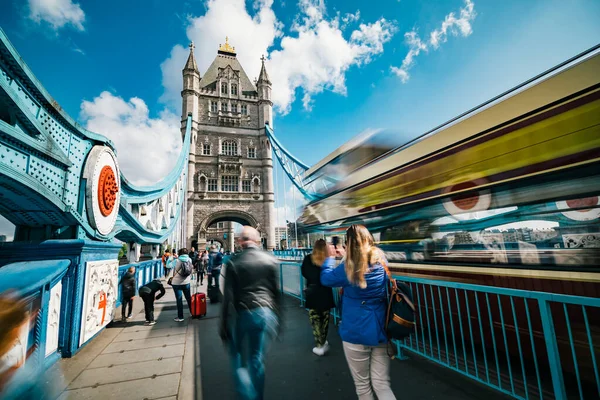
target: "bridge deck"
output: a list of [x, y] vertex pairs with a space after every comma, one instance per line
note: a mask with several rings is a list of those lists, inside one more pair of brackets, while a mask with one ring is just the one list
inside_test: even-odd
[[[156, 303], [157, 324], [151, 327], [144, 326], [144, 316], [141, 299], [135, 298], [134, 318], [127, 323], [115, 322], [72, 359], [63, 359], [48, 372], [46, 379], [55, 382], [54, 397], [61, 399], [102, 399], [106, 398], [147, 399], [235, 399], [228, 357], [217, 335], [219, 306], [209, 304], [207, 317], [201, 320], [188, 320], [182, 323], [175, 322], [175, 300], [171, 288], [167, 286], [167, 295]], [[299, 307], [297, 299], [286, 298], [285, 307], [286, 317], [283, 337], [272, 346], [267, 363], [266, 399], [356, 399], [352, 380], [344, 358], [340, 339], [335, 327], [330, 328], [329, 339], [331, 350], [327, 356], [320, 358], [312, 354], [312, 336], [306, 311]], [[392, 387], [398, 398], [413, 399], [505, 399], [508, 398], [471, 380], [412, 355], [410, 361], [392, 361]]]

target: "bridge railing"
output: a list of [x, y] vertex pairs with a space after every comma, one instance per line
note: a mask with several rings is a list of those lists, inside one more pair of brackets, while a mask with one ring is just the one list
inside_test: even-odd
[[311, 249], [288, 249], [286, 250], [274, 250], [273, 252], [276, 257], [283, 260], [295, 260], [293, 261], [301, 260], [308, 254], [313, 250]]
[[[136, 270], [135, 274], [136, 278], [136, 289], [137, 289], [153, 280], [164, 276], [164, 272], [161, 259], [157, 259], [119, 266], [119, 282], [123, 276], [130, 267], [134, 267]], [[119, 284], [119, 293], [116, 305], [117, 307], [122, 305], [122, 300], [121, 285]]]
[[[417, 354], [515, 398], [522, 399], [554, 398], [560, 400], [570, 398], [591, 399], [600, 397], [600, 382], [597, 356], [600, 352], [600, 299], [596, 298], [555, 294], [408, 277], [395, 276], [411, 288], [417, 312], [415, 333], [402, 341], [394, 341], [399, 354], [404, 350]], [[281, 291], [304, 301], [303, 284], [299, 263], [281, 262]], [[339, 316], [340, 302], [334, 313]]]

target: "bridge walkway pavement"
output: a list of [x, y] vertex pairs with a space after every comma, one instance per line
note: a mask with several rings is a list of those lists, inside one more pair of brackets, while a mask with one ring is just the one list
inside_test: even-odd
[[[62, 359], [47, 372], [45, 379], [54, 382], [52, 397], [61, 400], [125, 399], [130, 400], [156, 399], [171, 400], [221, 400], [236, 399], [227, 353], [217, 334], [219, 305], [209, 305], [206, 318], [178, 323], [172, 320], [177, 315], [173, 290], [166, 283], [167, 295], [155, 303], [157, 324], [145, 327], [142, 301], [136, 297], [134, 304], [134, 317], [125, 323], [114, 322], [71, 359]], [[307, 314], [296, 299], [285, 296], [285, 324], [282, 337], [273, 344], [267, 359], [265, 399], [287, 399], [355, 399], [354, 386], [344, 357], [341, 341], [335, 327], [331, 327], [328, 339], [331, 345], [330, 353], [323, 358], [312, 354], [313, 340]], [[481, 399], [492, 400], [509, 398], [458, 374], [411, 354], [410, 359], [403, 361], [393, 360], [391, 366], [392, 388], [398, 399], [433, 399], [470, 400]], [[205, 291], [206, 282], [199, 290]]]

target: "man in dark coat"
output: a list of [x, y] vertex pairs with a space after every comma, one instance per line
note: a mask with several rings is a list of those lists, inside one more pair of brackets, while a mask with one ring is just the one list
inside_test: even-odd
[[[247, 399], [263, 399], [265, 372], [264, 363], [269, 346], [281, 327], [281, 294], [279, 284], [279, 262], [273, 256], [260, 248], [261, 239], [258, 231], [246, 225], [241, 232], [240, 244], [244, 250], [228, 260], [225, 269], [224, 298], [221, 315], [220, 337], [229, 347], [236, 385], [240, 398]], [[249, 341], [248, 357], [242, 357], [246, 337]], [[230, 316], [230, 309], [235, 310], [235, 315]]]
[[[157, 323], [154, 319], [154, 301], [159, 299], [164, 296], [166, 292], [164, 287], [159, 279], [156, 279], [143, 286], [139, 290], [139, 294], [144, 302], [145, 309], [146, 325], [153, 325]], [[155, 297], [156, 293], [160, 291], [159, 295]]]
[[[124, 322], [128, 319], [132, 317], [133, 297], [135, 296], [136, 288], [135, 271], [135, 267], [130, 267], [126, 272], [121, 279], [121, 286], [122, 302], [121, 306], [122, 316], [122, 321]], [[128, 312], [126, 318], [126, 310], [128, 306]]]

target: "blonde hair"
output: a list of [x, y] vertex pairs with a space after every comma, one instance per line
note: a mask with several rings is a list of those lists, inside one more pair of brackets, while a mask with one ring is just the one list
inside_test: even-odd
[[364, 276], [369, 270], [369, 265], [384, 262], [384, 257], [382, 251], [375, 246], [373, 237], [366, 227], [362, 225], [352, 225], [347, 231], [347, 248], [345, 264], [345, 271], [349, 282], [363, 289], [367, 287], [366, 281]]
[[324, 263], [325, 260], [328, 256], [328, 251], [327, 244], [324, 239], [320, 239], [315, 242], [311, 256], [311, 260], [313, 264], [320, 266]]

